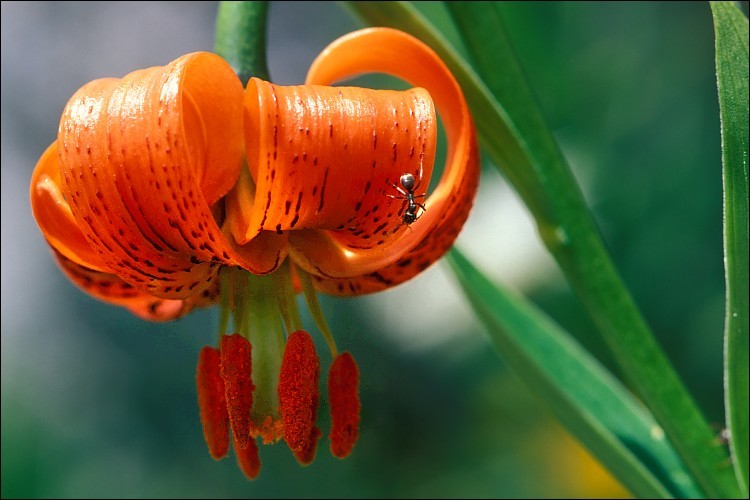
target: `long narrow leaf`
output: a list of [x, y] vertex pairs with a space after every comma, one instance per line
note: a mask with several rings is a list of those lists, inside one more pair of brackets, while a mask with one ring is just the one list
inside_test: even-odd
[[722, 130], [724, 197], [724, 238], [727, 296], [725, 355], [725, 391], [728, 427], [735, 472], [742, 488], [744, 496], [748, 495], [748, 403], [749, 396], [748, 373], [748, 324], [749, 282], [748, 261], [748, 36], [748, 19], [732, 2], [711, 2], [716, 38], [716, 55], [717, 77]]
[[698, 497], [700, 493], [655, 420], [600, 363], [579, 345], [576, 340], [530, 303], [491, 283], [458, 250], [453, 249], [447, 257], [471, 305], [484, 325], [490, 338], [509, 365], [531, 389], [545, 401], [560, 420], [632, 493], [639, 497]]
[[[465, 2], [447, 3], [476, 65], [472, 66], [407, 2], [347, 2], [348, 6], [367, 22], [394, 27], [410, 32], [432, 46], [450, 66], [463, 88], [477, 124], [479, 137], [495, 163], [518, 191], [535, 218], [540, 236], [589, 312], [629, 380], [662, 425], [682, 458], [707, 495], [719, 497], [736, 497], [739, 493], [737, 483], [727, 462], [726, 450], [712, 444], [715, 440], [714, 433], [688, 393], [648, 327], [613, 264], [576, 182], [552, 135], [541, 119], [541, 113], [530, 92], [495, 5], [488, 2]], [[499, 68], [509, 70], [501, 79], [491, 76]]]

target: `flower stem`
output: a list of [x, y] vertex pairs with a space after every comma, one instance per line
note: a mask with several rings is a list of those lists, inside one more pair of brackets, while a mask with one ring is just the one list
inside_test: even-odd
[[244, 87], [252, 76], [266, 80], [270, 80], [266, 59], [266, 31], [268, 7], [268, 1], [221, 1], [219, 5], [216, 24], [216, 32], [214, 49], [216, 53], [226, 59], [233, 68], [242, 82]]

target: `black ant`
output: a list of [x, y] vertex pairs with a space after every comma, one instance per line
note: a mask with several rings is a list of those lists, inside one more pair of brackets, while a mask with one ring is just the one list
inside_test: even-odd
[[390, 183], [394, 188], [400, 192], [403, 196], [386, 195], [391, 198], [406, 200], [408, 204], [403, 215], [403, 222], [408, 226], [415, 222], [421, 216], [417, 214], [418, 207], [425, 211], [426, 209], [424, 204], [416, 202], [416, 198], [422, 198], [427, 194], [415, 195], [414, 190], [418, 188], [422, 180], [420, 175], [420, 181], [415, 184], [415, 177], [410, 173], [405, 173], [399, 178], [400, 186]]

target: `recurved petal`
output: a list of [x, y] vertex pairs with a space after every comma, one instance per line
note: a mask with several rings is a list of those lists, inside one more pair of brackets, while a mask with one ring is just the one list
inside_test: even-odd
[[280, 230], [268, 230], [248, 231], [250, 220], [256, 210], [255, 205], [255, 185], [247, 168], [243, 168], [237, 182], [225, 199], [225, 204], [227, 215], [223, 228], [225, 237], [234, 250], [243, 256], [246, 260], [256, 264], [256, 269], [275, 269], [283, 262], [287, 255], [287, 234]]
[[65, 109], [58, 136], [62, 192], [79, 227], [107, 268], [135, 287], [162, 298], [179, 299], [198, 294], [212, 286], [220, 264], [241, 265], [246, 268], [266, 272], [234, 249], [225, 239], [212, 213], [211, 205], [228, 191], [238, 178], [243, 157], [242, 110], [243, 88], [231, 68], [221, 57], [207, 53], [194, 53], [180, 57], [168, 65], [133, 72], [122, 79], [97, 80], [81, 88], [71, 99]]
[[117, 275], [90, 269], [75, 262], [52, 248], [52, 253], [63, 272], [73, 283], [90, 295], [107, 303], [124, 307], [140, 318], [157, 322], [174, 320], [185, 315], [196, 308], [210, 305], [216, 302], [218, 294], [218, 287], [214, 286], [184, 300], [173, 300], [160, 298], [141, 291], [120, 279]]
[[41, 156], [33, 172], [30, 187], [30, 197], [33, 214], [43, 234], [50, 245], [65, 258], [91, 270], [105, 272], [106, 266], [99, 255], [94, 250], [80, 230], [61, 190], [58, 157], [57, 142], [53, 142]]
[[352, 248], [375, 248], [400, 225], [398, 213], [404, 207], [395, 186], [403, 172], [412, 172], [420, 178], [425, 189], [429, 183], [434, 157], [437, 125], [431, 99], [423, 88], [400, 92], [349, 87], [304, 86], [279, 86], [257, 79], [250, 79], [245, 96], [245, 127], [248, 167], [252, 180], [241, 177], [235, 200], [229, 204], [230, 220], [234, 222], [232, 229], [237, 242], [245, 243], [262, 231], [286, 232], [313, 229], [328, 229], [336, 231], [341, 241]]
[[183, 300], [173, 300], [156, 297], [139, 289], [124, 281], [107, 267], [99, 255], [101, 251], [92, 246], [80, 229], [61, 190], [57, 146], [55, 141], [42, 155], [32, 175], [30, 195], [33, 214], [51, 249], [57, 263], [69, 279], [87, 293], [100, 300], [127, 308], [135, 315], [151, 321], [168, 321], [181, 317], [195, 308], [213, 304], [218, 294], [218, 282]]
[[30, 191], [32, 211], [38, 224], [51, 248], [55, 260], [68, 278], [87, 293], [100, 300], [127, 308], [134, 314], [144, 319], [155, 321], [169, 321], [182, 316], [196, 308], [214, 303], [218, 292], [218, 283], [184, 300], [173, 300], [156, 297], [139, 289], [124, 281], [116, 274], [110, 270], [79, 228], [61, 189], [58, 158], [57, 142], [53, 142], [43, 154], [39, 160], [32, 176]]
[[308, 74], [307, 84], [327, 84], [363, 73], [380, 72], [391, 74], [428, 90], [445, 125], [448, 147], [446, 165], [437, 188], [423, 200], [426, 210], [418, 220], [376, 249], [357, 249], [342, 243], [338, 234], [330, 231], [304, 231], [290, 236], [290, 252], [296, 263], [318, 277], [317, 281], [319, 288], [330, 293], [343, 294], [369, 293], [401, 283], [418, 273], [442, 256], [452, 244], [466, 219], [476, 193], [479, 174], [479, 161], [475, 129], [460, 87], [446, 66], [430, 48], [408, 34], [388, 28], [369, 28], [352, 33], [337, 40], [322, 52], [313, 64]]

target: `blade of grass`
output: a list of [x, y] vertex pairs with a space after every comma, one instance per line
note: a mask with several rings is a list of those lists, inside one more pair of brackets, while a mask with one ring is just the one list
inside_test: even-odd
[[748, 406], [749, 392], [748, 353], [750, 349], [748, 342], [749, 301], [748, 238], [748, 20], [736, 5], [730, 2], [711, 2], [716, 39], [716, 58], [718, 91], [721, 120], [724, 197], [724, 238], [727, 302], [725, 333], [725, 379], [726, 417], [735, 472], [744, 496], [748, 496]]
[[[735, 497], [739, 495], [738, 486], [728, 466], [726, 450], [715, 444], [714, 433], [688, 393], [658, 344], [614, 267], [580, 190], [556, 142], [543, 121], [493, 3], [477, 2], [447, 3], [476, 65], [477, 70], [460, 57], [455, 49], [408, 2], [347, 2], [348, 7], [368, 23], [394, 27], [415, 35], [436, 50], [451, 69], [464, 90], [477, 126], [480, 139], [495, 163], [514, 186], [532, 212], [542, 239], [587, 309], [629, 380], [663, 426], [678, 452], [707, 495], [719, 497]], [[493, 74], [498, 67], [507, 73], [501, 78]]]
[[490, 282], [454, 247], [447, 258], [469, 302], [484, 325], [489, 337], [508, 364], [533, 391], [545, 401], [563, 424], [637, 497], [699, 497], [700, 492], [654, 418], [634, 399], [621, 383], [567, 333], [531, 303]]

